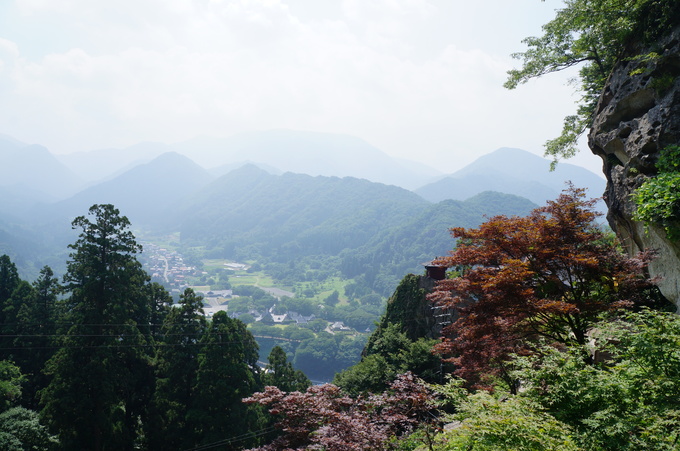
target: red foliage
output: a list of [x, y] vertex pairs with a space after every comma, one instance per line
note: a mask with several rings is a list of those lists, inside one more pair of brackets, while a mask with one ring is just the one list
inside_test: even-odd
[[400, 375], [393, 383], [389, 391], [382, 394], [366, 397], [352, 398], [344, 394], [337, 386], [330, 384], [309, 387], [305, 393], [297, 392], [285, 393], [275, 387], [269, 386], [263, 391], [245, 399], [245, 403], [258, 403], [269, 407], [269, 412], [277, 416], [279, 420], [276, 425], [283, 433], [271, 443], [256, 449], [260, 451], [322, 449], [328, 451], [383, 450], [387, 441], [392, 437], [407, 433], [426, 418], [434, 409], [432, 392], [410, 373]]
[[643, 288], [651, 286], [651, 282], [641, 275], [651, 257], [651, 253], [642, 254], [633, 259], [626, 258], [595, 224], [597, 214], [593, 209], [595, 200], [585, 200], [584, 190], [570, 186], [557, 200], [548, 202], [546, 206], [535, 210], [527, 217], [493, 217], [476, 229], [453, 228], [452, 235], [460, 240], [451, 255], [437, 260], [438, 264], [459, 268], [461, 276], [440, 281], [429, 298], [438, 305], [455, 313], [455, 321], [444, 329], [444, 337], [436, 350], [458, 366], [455, 374], [477, 384], [481, 374], [495, 374], [508, 380], [504, 365], [510, 353], [530, 353], [533, 340], [541, 335], [557, 343], [585, 343], [588, 329], [600, 313], [630, 306], [637, 301]]

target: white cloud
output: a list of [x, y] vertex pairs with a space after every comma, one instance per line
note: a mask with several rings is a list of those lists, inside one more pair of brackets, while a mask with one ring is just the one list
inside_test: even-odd
[[[549, 137], [542, 134], [552, 120], [559, 132], [560, 120], [572, 100], [556, 79], [523, 87], [521, 92], [506, 92], [501, 86], [512, 61], [492, 48], [459, 44], [440, 16], [450, 0], [344, 0], [339, 14], [317, 19], [296, 17], [286, 0], [121, 0], [117, 2], [17, 0], [23, 25], [42, 24], [30, 41], [0, 34], [0, 89], [6, 96], [0, 115], [0, 131], [26, 141], [40, 142], [59, 152], [132, 144], [144, 140], [176, 141], [202, 134], [225, 135], [245, 130], [288, 128], [355, 134], [398, 156], [445, 161], [454, 169], [475, 153], [485, 153], [503, 145], [539, 147]], [[498, 29], [496, 24], [486, 24], [481, 32]]]

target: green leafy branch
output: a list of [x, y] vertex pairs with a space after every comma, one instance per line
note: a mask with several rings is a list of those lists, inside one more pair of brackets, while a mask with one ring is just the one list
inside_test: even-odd
[[646, 181], [631, 195], [637, 206], [633, 219], [644, 222], [647, 227], [652, 223], [658, 224], [663, 227], [669, 240], [677, 241], [680, 237], [680, 146], [674, 145], [665, 148], [661, 154], [656, 166], [659, 171], [658, 175]]
[[508, 78], [504, 86], [509, 89], [513, 89], [529, 80], [580, 65], [578, 77], [580, 83], [579, 90], [582, 94], [576, 113], [565, 118], [561, 135], [545, 143], [545, 155], [553, 157], [553, 169], [558, 159], [572, 157], [577, 151], [577, 140], [592, 124], [594, 112], [600, 95], [615, 64], [624, 58], [627, 46], [633, 37], [646, 41], [651, 41], [677, 22], [677, 17], [680, 13], [678, 2], [666, 0], [565, 0], [565, 6], [557, 11], [555, 18], [542, 27], [543, 35], [539, 37], [528, 37], [522, 41], [529, 48], [525, 51], [513, 54], [513, 58], [521, 60], [521, 68], [508, 71]]

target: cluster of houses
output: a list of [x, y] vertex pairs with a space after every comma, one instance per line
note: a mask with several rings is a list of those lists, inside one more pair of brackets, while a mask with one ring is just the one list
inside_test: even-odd
[[[302, 326], [317, 318], [314, 314], [308, 315], [303, 315], [294, 311], [288, 311], [282, 314], [275, 313], [275, 307], [273, 306], [263, 312], [255, 309], [251, 309], [247, 312], [228, 312], [228, 301], [234, 297], [232, 290], [212, 290], [210, 291], [196, 291], [196, 293], [202, 295], [204, 300], [204, 306], [203, 310], [207, 317], [211, 317], [218, 311], [226, 311], [231, 318], [238, 318], [245, 314], [249, 314], [253, 318], [255, 322], [260, 322], [264, 324], [274, 325], [278, 324], [285, 325], [294, 324]], [[352, 329], [340, 321], [330, 323], [326, 330], [332, 333], [336, 331], [351, 331]]]
[[186, 264], [183, 260], [182, 255], [175, 251], [172, 251], [149, 242], [143, 242], [144, 251], [143, 255], [147, 269], [153, 280], [158, 281], [168, 288], [173, 293], [181, 293], [188, 285], [187, 278], [192, 277], [200, 277], [203, 273], [195, 267]]
[[[173, 295], [177, 296], [186, 288], [191, 286], [186, 282], [189, 277], [199, 277], [204, 273], [194, 267], [185, 264], [182, 257], [178, 252], [169, 250], [148, 242], [143, 243], [145, 264], [153, 280], [159, 281], [170, 290]], [[305, 325], [316, 318], [314, 314], [304, 315], [294, 311], [289, 311], [282, 314], [274, 314], [275, 306], [263, 311], [252, 309], [247, 312], [253, 317], [254, 321], [272, 325], [279, 324], [286, 325], [290, 324]], [[228, 301], [234, 298], [232, 290], [196, 290], [196, 293], [202, 296], [204, 300], [204, 312], [207, 317], [211, 317], [218, 311], [226, 311], [230, 317], [237, 318], [244, 314], [243, 312], [228, 312]], [[353, 330], [341, 322], [334, 322], [326, 329], [330, 332], [339, 331], [348, 331]], [[236, 263], [226, 263], [225, 268], [235, 270], [242, 270], [247, 269], [247, 265]], [[293, 295], [293, 293], [283, 292], [287, 295]]]
[[[242, 312], [228, 312], [228, 301], [234, 297], [232, 290], [219, 290], [201, 291], [197, 290], [196, 293], [202, 296], [204, 301], [204, 311], [206, 316], [210, 317], [218, 311], [227, 311], [229, 316], [233, 318], [237, 318], [247, 313]], [[250, 309], [247, 314], [251, 315], [256, 322], [261, 322], [271, 324], [296, 324], [303, 325], [316, 318], [314, 314], [307, 316], [291, 311], [281, 314], [274, 313], [276, 307], [272, 307], [262, 312], [255, 309]]]

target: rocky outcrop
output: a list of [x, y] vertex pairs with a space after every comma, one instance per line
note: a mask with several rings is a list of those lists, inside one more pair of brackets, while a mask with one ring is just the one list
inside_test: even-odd
[[630, 51], [630, 55], [650, 55], [653, 51], [658, 57], [625, 59], [615, 67], [600, 98], [595, 117], [589, 136], [589, 145], [592, 151], [603, 159], [603, 170], [608, 182], [604, 197], [609, 209], [607, 219], [631, 254], [643, 249], [657, 249], [658, 256], [649, 267], [650, 275], [659, 278], [659, 288], [665, 297], [680, 308], [680, 243], [667, 240], [664, 229], [652, 225], [648, 227], [632, 219], [636, 207], [630, 195], [648, 178], [657, 174], [655, 165], [661, 150], [670, 145], [680, 145], [680, 26], [676, 28], [653, 45], [639, 45]]

